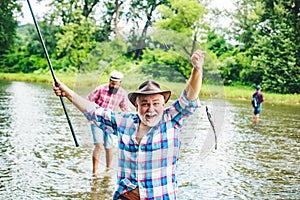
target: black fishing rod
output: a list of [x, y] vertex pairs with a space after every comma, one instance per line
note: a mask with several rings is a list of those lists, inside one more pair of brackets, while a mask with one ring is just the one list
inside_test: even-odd
[[[57, 84], [57, 82], [52, 65], [46, 48], [44, 41], [39, 28], [38, 24], [36, 20], [29, 0], [27, 0], [28, 5], [34, 22], [37, 32], [39, 37], [45, 54], [48, 62], [53, 79], [55, 83], [56, 86]], [[60, 95], [60, 100], [68, 122], [76, 147], [80, 146], [79, 145], [76, 138], [71, 122], [66, 108], [64, 102], [62, 95]]]
[[213, 130], [215, 138], [215, 149], [217, 149], [217, 136], [216, 132], [215, 127], [212, 116], [209, 111], [207, 106], [206, 105], [206, 110], [207, 116]]

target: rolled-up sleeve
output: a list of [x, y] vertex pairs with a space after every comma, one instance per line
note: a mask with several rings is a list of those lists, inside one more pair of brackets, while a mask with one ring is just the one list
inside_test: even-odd
[[113, 134], [117, 135], [117, 124], [115, 120], [116, 119], [115, 116], [116, 113], [109, 109], [104, 108], [97, 106], [96, 105], [94, 109], [87, 110], [84, 112], [84, 116], [85, 116], [87, 120], [93, 123], [100, 128], [103, 129], [107, 126], [112, 127], [114, 131], [113, 130]]
[[183, 110], [188, 110], [192, 112], [193, 112], [198, 108], [200, 107], [200, 102], [198, 96], [194, 101], [190, 101], [187, 97], [186, 91], [184, 90], [181, 95], [179, 101], [180, 104]]
[[196, 111], [196, 109], [200, 107], [200, 103], [199, 98], [197, 98], [193, 101], [191, 101], [187, 98], [186, 91], [184, 90], [181, 95], [180, 98], [173, 102], [172, 106], [168, 109], [166, 111], [167, 115], [166, 115], [169, 120], [172, 120], [174, 125], [174, 126], [181, 127], [186, 119]]

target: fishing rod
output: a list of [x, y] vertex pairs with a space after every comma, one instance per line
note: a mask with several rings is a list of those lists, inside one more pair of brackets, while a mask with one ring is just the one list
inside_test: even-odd
[[[27, 0], [28, 5], [34, 22], [36, 29], [42, 45], [44, 52], [46, 56], [51, 73], [53, 79], [55, 83], [56, 86], [57, 84], [57, 82], [52, 65], [46, 48], [44, 41], [39, 28], [38, 24], [36, 20], [29, 0]], [[71, 131], [76, 147], [80, 146], [79, 145], [76, 138], [74, 130], [69, 117], [62, 95], [60, 95], [60, 100], [62, 105]]]
[[216, 132], [215, 127], [212, 116], [209, 111], [207, 106], [206, 105], [206, 110], [207, 116], [213, 130], [215, 138], [215, 149], [217, 149], [217, 136]]

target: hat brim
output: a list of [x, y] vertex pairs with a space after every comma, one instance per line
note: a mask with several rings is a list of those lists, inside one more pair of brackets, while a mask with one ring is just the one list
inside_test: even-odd
[[167, 90], [168, 91], [155, 92], [151, 91], [147, 92], [132, 92], [128, 94], [128, 98], [131, 103], [135, 106], [136, 106], [135, 101], [136, 103], [136, 99], [138, 95], [145, 95], [160, 94], [164, 96], [165, 102], [166, 104], [170, 98], [171, 94], [171, 91]]
[[111, 81], [116, 81], [120, 82], [122, 80], [120, 79], [114, 78], [110, 78]]

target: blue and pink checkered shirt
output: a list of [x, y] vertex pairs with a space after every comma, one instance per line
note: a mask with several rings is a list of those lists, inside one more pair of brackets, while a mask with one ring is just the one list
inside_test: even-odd
[[185, 120], [200, 106], [198, 98], [192, 102], [187, 99], [185, 90], [181, 97], [172, 103], [172, 105], [164, 110], [163, 116], [161, 122], [156, 126], [150, 129], [148, 133], [142, 138], [139, 145], [136, 139], [136, 134], [141, 121], [136, 113], [114, 112], [108, 109], [101, 108], [91, 111], [87, 111], [84, 113], [88, 120], [92, 120], [100, 127], [105, 125], [113, 128], [115, 135], [118, 135], [119, 158], [118, 163], [118, 187], [112, 199], [116, 200], [120, 195], [137, 187], [139, 188], [140, 196], [140, 200], [161, 200], [176, 199], [176, 193], [178, 189], [176, 175], [176, 170], [179, 157], [180, 143], [180, 132]]

